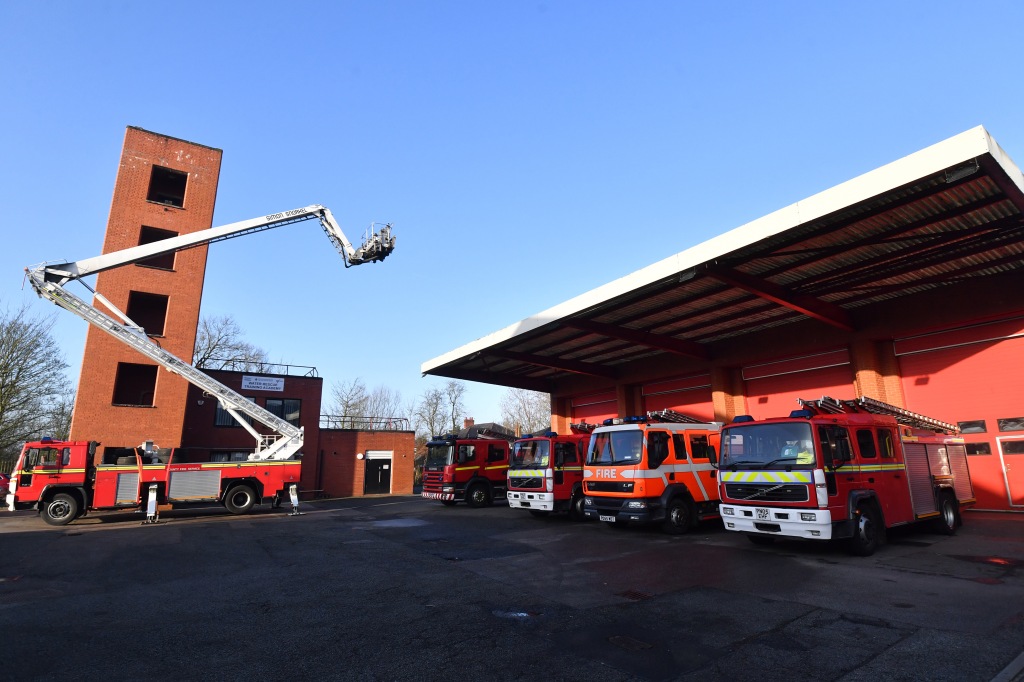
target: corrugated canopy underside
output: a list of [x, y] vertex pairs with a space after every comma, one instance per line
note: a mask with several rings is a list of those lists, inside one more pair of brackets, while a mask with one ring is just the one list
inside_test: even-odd
[[1024, 261], [1024, 177], [981, 126], [675, 255], [423, 364], [422, 373], [543, 391], [548, 391], [552, 381], [575, 373], [615, 378], [619, 365], [664, 352], [705, 359], [712, 343], [809, 318], [851, 330], [850, 310], [964, 280], [1020, 270]]

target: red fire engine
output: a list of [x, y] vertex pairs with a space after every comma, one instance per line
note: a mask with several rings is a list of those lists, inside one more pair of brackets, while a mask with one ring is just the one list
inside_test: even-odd
[[449, 434], [434, 438], [427, 443], [427, 454], [424, 464], [422, 498], [437, 500], [449, 506], [463, 500], [473, 508], [491, 506], [495, 497], [505, 495], [510, 443], [515, 438], [511, 432], [497, 424], [484, 425], [470, 426], [457, 434]]
[[[170, 353], [153, 341], [142, 327], [81, 279], [90, 275], [197, 246], [316, 218], [343, 258], [345, 267], [383, 260], [395, 247], [390, 224], [367, 237], [359, 249], [354, 249], [326, 206], [313, 205], [177, 236], [73, 262], [45, 263], [26, 269], [27, 278], [38, 295], [75, 314], [210, 395], [255, 439], [256, 447], [245, 462], [176, 462], [148, 441], [133, 457], [122, 457], [114, 462], [95, 463], [97, 443], [87, 441], [27, 443], [15, 468], [6, 498], [8, 510], [38, 508], [48, 524], [64, 525], [93, 509], [139, 508], [145, 495], [148, 521], [156, 521], [158, 505], [182, 501], [217, 500], [234, 513], [244, 513], [267, 496], [278, 502], [287, 483], [292, 506], [296, 507], [303, 429], [273, 414]], [[75, 280], [94, 293], [94, 299], [119, 319], [112, 318], [64, 287]], [[249, 420], [254, 421], [275, 433], [259, 433]]]
[[720, 468], [721, 511], [726, 529], [747, 533], [751, 541], [765, 545], [778, 536], [823, 540], [847, 538], [851, 553], [864, 556], [872, 554], [884, 539], [885, 529], [928, 519], [942, 532], [952, 535], [961, 523], [960, 510], [975, 503], [963, 438], [956, 437], [957, 427], [867, 397], [840, 401], [827, 397], [814, 401], [799, 400], [801, 407], [788, 417], [754, 421], [748, 416], [739, 417], [723, 429]]
[[663, 530], [671, 534], [685, 533], [701, 520], [718, 517], [718, 488], [715, 479], [714, 457], [719, 440], [720, 423], [707, 423], [671, 410], [663, 410], [643, 416], [609, 419], [594, 431], [590, 440], [584, 470], [584, 513], [586, 517], [613, 524], [661, 522]]
[[56, 441], [45, 439], [25, 444], [15, 467], [8, 502], [11, 509], [39, 508], [44, 520], [51, 525], [64, 525], [92, 510], [140, 509], [146, 504], [148, 514], [155, 520], [154, 506], [168, 504], [178, 505], [200, 502], [218, 502], [235, 514], [245, 514], [265, 498], [272, 499], [275, 507], [280, 505], [288, 487], [299, 483], [302, 463], [296, 459], [268, 461], [198, 462], [174, 461], [179, 451], [155, 449], [150, 445], [137, 448], [134, 455], [118, 457], [116, 462], [94, 464], [98, 443], [91, 441]]
[[583, 464], [590, 435], [595, 425], [582, 423], [569, 425], [573, 434], [559, 435], [554, 432], [527, 435], [513, 443], [508, 473], [508, 502], [510, 508], [528, 509], [534, 516], [546, 516], [552, 512], [567, 511], [573, 520], [583, 520]]

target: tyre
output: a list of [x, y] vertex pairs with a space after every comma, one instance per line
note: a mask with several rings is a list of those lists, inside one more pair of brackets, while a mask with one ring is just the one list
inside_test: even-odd
[[228, 492], [224, 501], [224, 505], [231, 514], [244, 514], [249, 512], [256, 503], [256, 496], [254, 490], [248, 485], [242, 484], [232, 487]]
[[689, 501], [683, 498], [677, 497], [669, 502], [666, 508], [666, 514], [662, 526], [663, 530], [667, 533], [673, 535], [679, 535], [688, 532], [693, 524], [694, 517], [692, 507]]
[[78, 516], [79, 508], [78, 500], [73, 495], [66, 493], [58, 493], [46, 503], [42, 511], [43, 520], [49, 525], [58, 526], [66, 525]]
[[587, 520], [584, 511], [584, 497], [581, 490], [577, 490], [572, 496], [570, 503], [570, 507], [568, 511], [569, 517], [572, 521], [582, 521]]
[[959, 511], [958, 504], [954, 496], [948, 493], [944, 493], [941, 498], [939, 504], [939, 515], [934, 522], [934, 527], [937, 532], [946, 535], [954, 535], [961, 522]]
[[532, 509], [528, 512], [535, 517], [542, 518], [549, 516], [550, 512], [543, 510]]
[[771, 536], [756, 534], [748, 534], [747, 537], [750, 542], [756, 545], [763, 546], [773, 545], [775, 538]]
[[869, 556], [873, 554], [879, 545], [882, 530], [877, 512], [873, 504], [867, 503], [858, 504], [853, 536], [849, 540], [849, 550], [851, 554], [858, 556]]
[[475, 508], [490, 506], [492, 502], [491, 494], [489, 488], [483, 484], [474, 484], [467, 490], [466, 497], [466, 501], [469, 506]]

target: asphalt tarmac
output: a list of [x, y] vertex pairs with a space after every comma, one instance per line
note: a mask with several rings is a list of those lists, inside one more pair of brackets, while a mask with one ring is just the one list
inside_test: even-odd
[[657, 529], [611, 527], [554, 516], [541, 519], [503, 505], [477, 510], [409, 497], [373, 497], [303, 503], [300, 517], [265, 508], [248, 516], [231, 516], [218, 509], [165, 512], [156, 525], [142, 525], [136, 514], [114, 513], [87, 517], [61, 529], [48, 527], [32, 512], [0, 512], [0, 680], [523, 680], [843, 680], [1021, 680], [1024, 674], [1024, 515], [968, 512], [957, 536], [949, 537], [918, 529], [900, 529], [870, 558], [853, 557], [836, 545], [787, 542], [761, 548], [711, 522], [684, 536], [666, 536]]

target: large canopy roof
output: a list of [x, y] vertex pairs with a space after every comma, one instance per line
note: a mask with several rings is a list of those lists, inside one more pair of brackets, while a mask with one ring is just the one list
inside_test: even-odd
[[1024, 177], [983, 127], [977, 127], [695, 246], [424, 363], [422, 373], [548, 392], [560, 380], [577, 373], [618, 380], [626, 363], [664, 353], [708, 360], [712, 343], [809, 318], [853, 332], [852, 310], [863, 306], [969, 279], [1024, 269]]

